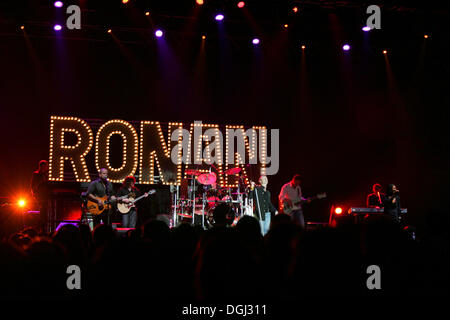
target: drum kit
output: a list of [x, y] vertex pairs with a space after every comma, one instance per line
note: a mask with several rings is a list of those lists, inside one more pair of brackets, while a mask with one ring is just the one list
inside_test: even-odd
[[[187, 169], [185, 173], [187, 177], [185, 183], [188, 189], [181, 193], [178, 185], [173, 193], [172, 203], [173, 225], [177, 224], [181, 221], [186, 221], [195, 224], [201, 224], [203, 228], [209, 228], [214, 225], [213, 212], [216, 207], [220, 204], [224, 204], [230, 207], [230, 212], [233, 212], [232, 224], [235, 224], [243, 215], [253, 215], [253, 201], [248, 196], [248, 188], [242, 183], [238, 183], [237, 188], [225, 187], [221, 187], [217, 185], [217, 177], [216, 173], [211, 171], [206, 173], [193, 169]], [[234, 167], [223, 172], [228, 175], [237, 175], [241, 173], [242, 168]]]

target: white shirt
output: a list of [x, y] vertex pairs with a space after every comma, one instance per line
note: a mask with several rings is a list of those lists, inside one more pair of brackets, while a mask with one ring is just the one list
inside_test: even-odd
[[290, 182], [287, 183], [282, 186], [279, 196], [279, 201], [282, 202], [286, 199], [290, 199], [293, 203], [299, 202], [299, 201], [303, 200], [301, 188], [300, 186], [294, 187], [294, 185]]

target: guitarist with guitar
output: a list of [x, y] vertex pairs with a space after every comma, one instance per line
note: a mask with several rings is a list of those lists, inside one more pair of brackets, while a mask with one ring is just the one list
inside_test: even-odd
[[300, 186], [302, 178], [299, 174], [295, 174], [290, 182], [286, 183], [282, 188], [279, 197], [280, 208], [283, 213], [291, 215], [293, 221], [297, 224], [303, 229], [305, 228], [305, 222], [303, 214], [302, 203], [309, 203], [315, 199], [321, 199], [326, 197], [326, 193], [318, 194], [317, 196], [305, 199], [302, 195], [302, 191]]
[[124, 180], [122, 185], [117, 192], [117, 196], [120, 200], [118, 206], [118, 210], [122, 215], [122, 228], [135, 228], [137, 221], [137, 209], [134, 203], [140, 199], [147, 196], [155, 192], [156, 191], [152, 190], [150, 192], [140, 196], [140, 192], [138, 188], [135, 187], [135, 181], [136, 181], [134, 176], [127, 176]]
[[105, 168], [101, 168], [99, 171], [99, 178], [91, 182], [87, 190], [86, 195], [88, 199], [88, 212], [92, 215], [92, 219], [94, 223], [94, 226], [100, 224], [101, 221], [109, 226], [111, 224], [109, 211], [111, 207], [111, 202], [115, 202], [116, 198], [113, 194], [113, 188], [112, 183], [107, 180], [108, 174], [108, 170]]

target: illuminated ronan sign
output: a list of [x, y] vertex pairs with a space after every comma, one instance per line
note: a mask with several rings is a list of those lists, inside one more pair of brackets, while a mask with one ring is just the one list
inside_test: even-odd
[[[275, 174], [278, 170], [278, 147], [279, 135], [278, 130], [271, 130], [270, 142], [271, 150], [270, 158], [267, 153], [269, 144], [266, 127], [256, 126], [247, 129], [243, 126], [225, 125], [223, 134], [218, 125], [199, 122], [185, 124], [178, 122], [169, 122], [164, 133], [160, 121], [141, 121], [135, 126], [124, 120], [109, 120], [100, 125], [95, 135], [92, 128], [85, 120], [75, 117], [52, 116], [50, 120], [49, 177], [50, 181], [64, 181], [64, 170], [72, 170], [76, 182], [89, 182], [91, 178], [88, 168], [94, 165], [87, 163], [90, 154], [94, 153], [96, 172], [101, 168], [108, 168], [110, 182], [122, 182], [125, 177], [138, 174], [138, 184], [154, 184], [156, 176], [164, 184], [181, 184], [183, 169], [195, 169], [201, 172], [208, 172], [213, 168], [218, 174], [218, 184], [222, 186], [236, 186], [236, 178], [233, 183], [229, 181], [230, 177], [222, 172], [232, 167], [241, 167], [247, 178], [246, 167], [256, 166], [259, 174]], [[122, 141], [120, 154], [113, 154], [121, 159], [121, 165], [113, 167], [112, 163], [111, 139], [116, 135]], [[67, 139], [70, 134], [72, 139]]]

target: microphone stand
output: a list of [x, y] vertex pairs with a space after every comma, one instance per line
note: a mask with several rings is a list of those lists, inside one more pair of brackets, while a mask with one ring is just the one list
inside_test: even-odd
[[255, 192], [258, 208], [258, 213], [259, 219], [261, 222], [261, 212], [260, 207], [258, 194], [257, 190], [257, 186], [255, 186], [254, 192]]

